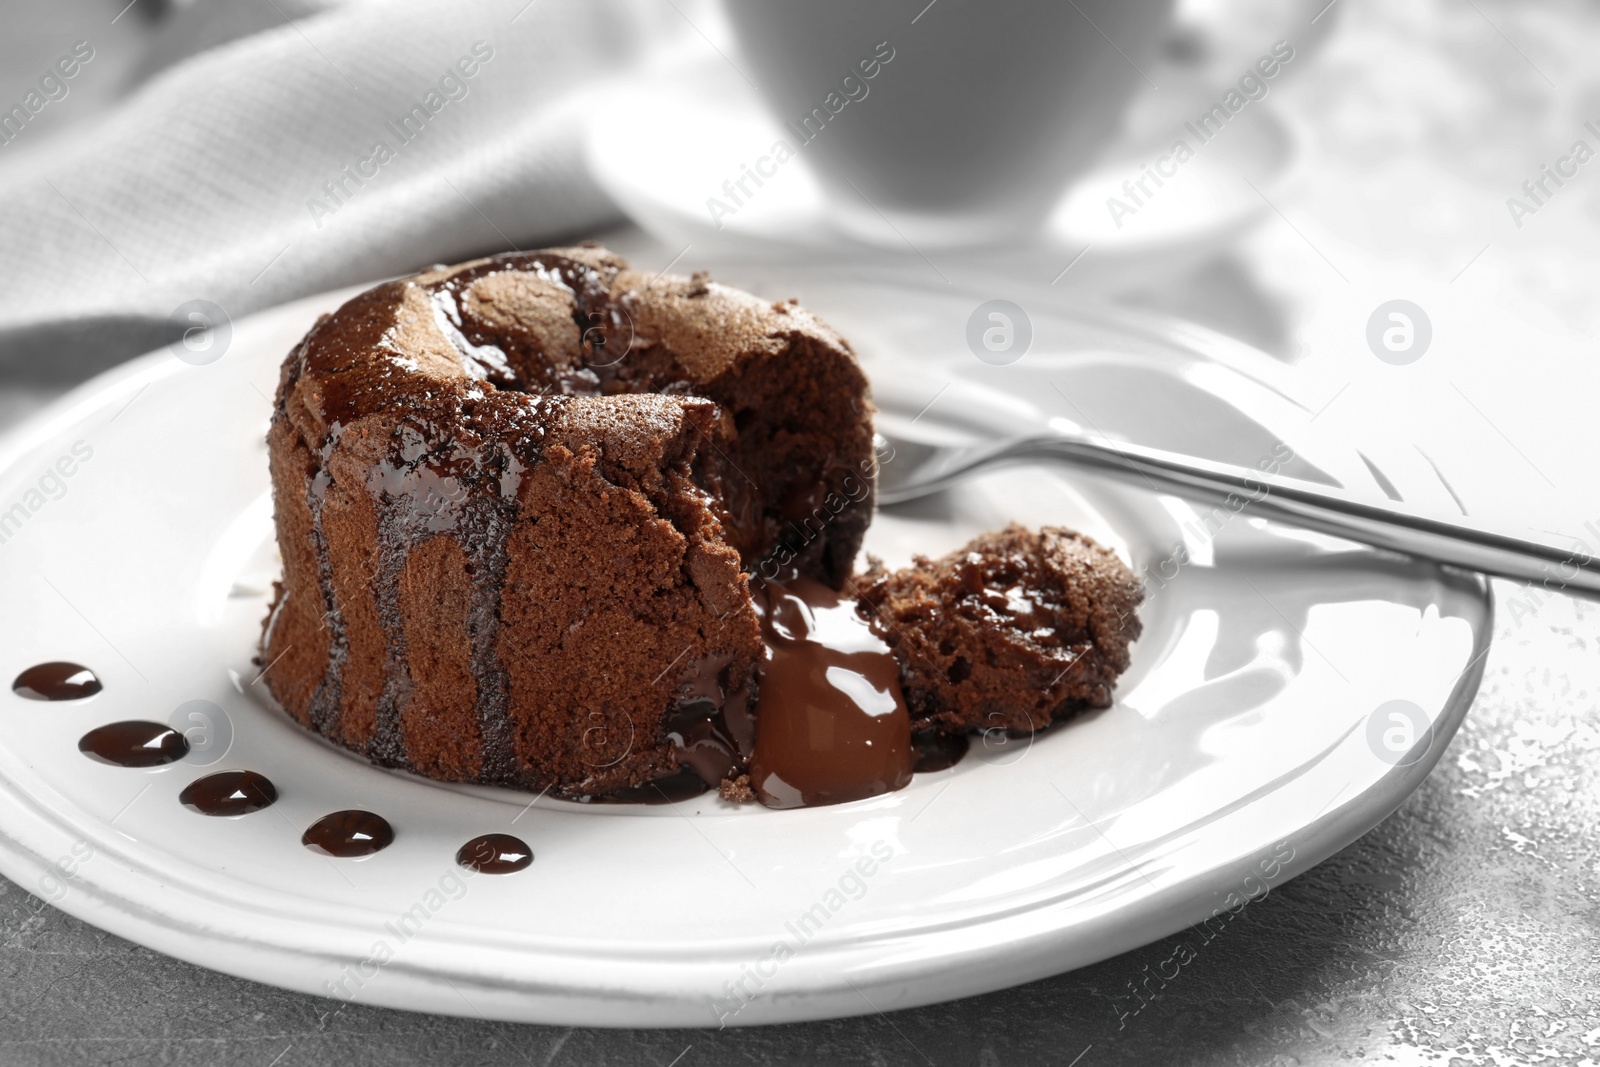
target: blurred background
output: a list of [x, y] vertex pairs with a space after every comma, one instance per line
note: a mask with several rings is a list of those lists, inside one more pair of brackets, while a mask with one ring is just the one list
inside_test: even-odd
[[[481, 253], [624, 230], [642, 264], [661, 268], [688, 244], [735, 282], [741, 260], [819, 252], [843, 264], [880, 257], [947, 279], [965, 269], [1007, 294], [1037, 287], [1043, 300], [1109, 300], [1161, 310], [1221, 330], [1302, 368], [1330, 423], [1401, 425], [1447, 473], [1473, 514], [1523, 530], [1578, 534], [1600, 504], [1586, 495], [1588, 450], [1575, 447], [1598, 371], [1588, 353], [1600, 316], [1593, 238], [1600, 221], [1600, 185], [1583, 165], [1559, 185], [1544, 176], [1582, 140], [1599, 150], [1600, 70], [1592, 61], [1600, 10], [1579, 0], [1284, 3], [1264, 0], [1180, 0], [1170, 25], [1132, 62], [1125, 103], [1119, 86], [1059, 89], [1088, 123], [1105, 111], [1121, 119], [1063, 189], [1055, 226], [1028, 250], [1000, 229], [988, 255], [843, 236], [802, 251], [782, 239], [852, 206], [817, 202], [814, 148], [737, 209], [722, 189], [765, 150], [759, 66], [746, 59], [720, 4], [695, 0], [522, 1], [454, 5], [446, 21], [428, 3], [68, 1], [7, 7], [0, 44], [0, 105], [43, 104], [0, 145], [0, 369], [10, 380], [0, 417], [15, 417], [53, 389], [164, 343], [167, 316], [187, 300], [210, 299], [234, 317], [299, 296]], [[1421, 308], [1432, 336], [1425, 354], [1404, 367], [1374, 359], [1365, 338], [1372, 313], [1397, 298]], [[1211, 144], [1184, 130], [1278, 42], [1294, 54]], [[410, 143], [389, 132], [477, 43], [494, 52]], [[1180, 135], [1202, 149], [1146, 205], [1122, 192]], [[939, 6], [905, 3], [900, 56], [934, 25]], [[40, 85], [76, 47], [93, 52], [51, 99]], [[890, 62], [877, 81], [879, 98], [856, 105], [864, 120], [901, 75]], [[392, 158], [370, 163], [377, 141], [392, 142]], [[974, 104], [1003, 111], [1003, 91]]]
[[[1248, 343], [1289, 366], [1329, 432], [1397, 434], [1446, 476], [1465, 510], [1487, 524], [1560, 545], [1600, 543], [1592, 425], [1600, 318], [1600, 6], [1590, 0], [1184, 0], [1148, 35], [1085, 0], [1076, 62], [1101, 79], [1060, 90], [1079, 122], [1106, 128], [1068, 164], [1012, 156], [972, 133], [997, 170], [1058, 166], [1058, 187], [1034, 219], [975, 216], [947, 236], [916, 211], [883, 210], [818, 149], [764, 164], [767, 182], [738, 184], [784, 137], [803, 144], [806, 109], [782, 103], [793, 86], [747, 24], [768, 17], [699, 0], [480, 0], [448, 5], [302, 0], [60, 0], [0, 8], [0, 431], [99, 371], [168, 343], [175, 309], [208, 300], [232, 320], [291, 299], [483, 253], [598, 236], [649, 269], [710, 267], [722, 281], [782, 276], [776, 265], [903, 272], [932, 284], [976, 284], [1025, 307], [1100, 302], [1174, 316]], [[1132, 1063], [1174, 1051], [1215, 1062], [1303, 1062], [1384, 1056], [1395, 1062], [1594, 1062], [1600, 1051], [1595, 985], [1597, 731], [1591, 661], [1600, 626], [1585, 604], [1498, 584], [1502, 623], [1480, 706], [1425, 789], [1382, 828], [1259, 907], [1260, 921], [1121, 1049]], [[268, 1063], [284, 1044], [352, 1050], [367, 1036], [397, 1058], [512, 1047], [530, 1062], [552, 1062], [567, 1036], [350, 1008], [333, 1023], [316, 1001], [209, 974], [129, 947], [27, 901], [9, 884], [0, 1010], [29, 1021], [11, 1048], [29, 1062], [71, 1062], [93, 1050], [197, 1063], [219, 1048]], [[1156, 950], [957, 1007], [950, 1063], [1027, 1062], [1102, 1039], [1104, 1011], [1081, 1003], [1162, 956]], [[876, 1020], [725, 1038], [729, 1057], [899, 1063], [906, 1050]], [[856, 110], [893, 106], [892, 82], [962, 0], [892, 5], [891, 51]], [[951, 97], [951, 120], [1004, 114], [1060, 73], [1017, 38], [1017, 80]], [[689, 1038], [645, 1034], [632, 1044], [578, 1035], [589, 1062], [668, 1062]], [[177, 1011], [173, 997], [228, 1006], [162, 1037], [143, 1017]], [[923, 1048], [939, 1048], [942, 1008], [899, 1015]], [[116, 1023], [86, 1044], [76, 1002], [98, 995]], [[1283, 947], [1310, 936], [1323, 950], [1316, 967], [1299, 967]], [[850, 12], [813, 8], [819, 41]], [[838, 72], [876, 52], [865, 28]], [[1221, 103], [1229, 114], [1205, 137], [1193, 124]], [[172, 998], [137, 989], [139, 974], [159, 974]], [[1195, 150], [1150, 180], [1178, 139]], [[1032, 117], [993, 121], [1024, 143]], [[1006, 1037], [1012, 1010], [1031, 1024]], [[121, 977], [97, 987], [93, 966]]]

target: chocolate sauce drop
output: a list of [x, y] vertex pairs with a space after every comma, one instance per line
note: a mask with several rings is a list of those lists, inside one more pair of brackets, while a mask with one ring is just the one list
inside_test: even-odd
[[360, 857], [376, 853], [391, 844], [394, 839], [394, 831], [388, 822], [380, 816], [363, 810], [354, 809], [335, 812], [322, 817], [302, 834], [302, 844], [311, 849], [329, 856], [344, 858]]
[[181, 760], [190, 748], [182, 734], [161, 723], [146, 721], [123, 721], [102, 726], [90, 731], [80, 739], [78, 747], [85, 755], [100, 762], [128, 768], [147, 768]]
[[272, 782], [253, 770], [219, 772], [198, 779], [186, 787], [178, 796], [181, 804], [203, 815], [226, 817], [243, 815], [264, 809], [276, 801], [278, 792]]
[[782, 808], [840, 803], [898, 790], [910, 782], [916, 757], [911, 744], [909, 715], [900, 688], [898, 665], [887, 647], [858, 615], [854, 603], [816, 581], [798, 579], [785, 585], [769, 584], [757, 602], [767, 648], [760, 679], [755, 752], [750, 762], [750, 783], [763, 805]]
[[30, 700], [59, 701], [84, 699], [101, 691], [103, 686], [91, 670], [79, 664], [61, 661], [40, 663], [25, 670], [13, 681], [13, 690], [19, 695]]
[[507, 874], [522, 870], [530, 866], [535, 857], [527, 844], [514, 836], [498, 833], [489, 833], [475, 838], [463, 845], [456, 855], [456, 862], [462, 866], [487, 874]]

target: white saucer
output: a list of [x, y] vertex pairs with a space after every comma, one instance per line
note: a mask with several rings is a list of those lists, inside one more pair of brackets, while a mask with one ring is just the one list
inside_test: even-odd
[[[799, 137], [770, 116], [755, 92], [726, 61], [698, 58], [670, 62], [630, 77], [590, 104], [593, 120], [585, 122], [587, 161], [598, 184], [640, 225], [674, 248], [692, 244], [698, 256], [790, 262], [819, 258], [882, 261], [925, 255], [945, 276], [995, 274], [1055, 283], [1058, 291], [1105, 292], [1183, 272], [1226, 247], [1267, 214], [1304, 153], [1299, 127], [1280, 107], [1259, 105], [1204, 144], [1181, 127], [1140, 134], [1141, 142], [1111, 146], [1104, 161], [1073, 181], [1031, 245], [1007, 240], [1003, 249], [987, 251], [910, 247], [898, 232], [886, 226], [877, 238], [843, 230], [809, 167]], [[1162, 164], [1172, 174], [1159, 187], [1145, 175], [1180, 135], [1197, 151], [1184, 165]], [[774, 163], [773, 146], [780, 141], [796, 151], [794, 158]], [[746, 172], [758, 166], [770, 175], [757, 187]], [[1125, 192], [1124, 183], [1144, 179], [1143, 191]], [[1107, 202], [1114, 196], [1125, 206], [1113, 213]]]
[[[662, 807], [584, 806], [495, 790], [448, 787], [372, 768], [298, 729], [268, 702], [251, 661], [274, 567], [263, 436], [280, 359], [336, 293], [241, 320], [221, 361], [193, 367], [161, 351], [82, 387], [0, 446], [0, 504], [30, 511], [0, 549], [0, 671], [8, 678], [42, 660], [87, 664], [106, 686], [88, 701], [47, 703], [0, 691], [0, 871], [83, 920], [185, 960], [275, 985], [393, 1007], [568, 1025], [707, 1026], [780, 1022], [883, 1011], [989, 991], [1101, 960], [1215, 915], [1214, 923], [1344, 846], [1393, 811], [1433, 766], [1475, 694], [1491, 629], [1486, 582], [1234, 517], [1212, 541], [1188, 505], [1039, 470], [1011, 470], [877, 520], [868, 547], [896, 562], [1012, 520], [1076, 524], [1147, 566], [1184, 542], [1193, 560], [1143, 608], [1145, 630], [1115, 707], [1029, 742], [976, 741], [967, 760], [895, 794], [836, 807], [778, 812], [702, 798]], [[1113, 434], [1251, 463], [1281, 439], [1299, 454], [1292, 472], [1437, 505], [1446, 488], [1383, 440], [1363, 450], [1320, 439], [1280, 367], [1216, 336], [1155, 320], [1039, 313], [1029, 355], [1008, 367], [987, 366], [959, 349], [962, 325], [981, 293], [815, 278], [802, 284], [807, 302], [858, 341], [897, 431], [926, 437], [1017, 432], [1063, 416]], [[87, 729], [128, 718], [174, 721], [202, 743], [185, 761], [147, 771], [95, 764], [76, 749]], [[394, 845], [360, 861], [332, 860], [302, 848], [299, 834], [322, 814], [352, 807], [378, 812], [396, 828]], [[256, 769], [278, 785], [276, 805], [238, 818], [205, 818], [177, 803], [188, 782], [220, 769]], [[469, 837], [509, 831], [530, 843], [538, 859], [521, 873], [463, 879], [452, 857]], [[1391, 700], [1412, 701], [1432, 724], [1415, 743], [1390, 752], [1371, 741], [1374, 710]], [[79, 440], [93, 453], [57, 484], [43, 477]], [[189, 719], [197, 699], [224, 710], [215, 723]]]

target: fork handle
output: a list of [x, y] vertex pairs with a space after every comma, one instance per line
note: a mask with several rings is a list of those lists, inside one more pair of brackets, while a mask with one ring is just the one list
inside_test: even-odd
[[1583, 550], [1562, 549], [1469, 526], [1427, 518], [1397, 509], [1357, 501], [1314, 483], [1139, 446], [1086, 437], [1033, 438], [1004, 447], [1008, 459], [1061, 461], [1117, 481], [1223, 507], [1372, 546], [1468, 570], [1541, 585], [1549, 591], [1600, 599], [1600, 561]]

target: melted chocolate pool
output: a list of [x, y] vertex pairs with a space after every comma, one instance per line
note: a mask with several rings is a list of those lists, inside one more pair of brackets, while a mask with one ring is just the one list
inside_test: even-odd
[[49, 701], [62, 701], [83, 699], [102, 691], [102, 684], [90, 669], [72, 662], [54, 661], [35, 665], [20, 673], [13, 683], [13, 691], [27, 699]]
[[[582, 800], [589, 803], [674, 803], [706, 793], [714, 782], [737, 773], [741, 752], [749, 755], [750, 785], [763, 805], [780, 808], [833, 804], [897, 790], [909, 783], [912, 772], [936, 772], [954, 766], [968, 751], [968, 737], [924, 733], [911, 737], [896, 660], [859, 614], [856, 603], [812, 580], [792, 579], [782, 584], [768, 583], [754, 596], [766, 646], [755, 722], [744, 709], [747, 693], [733, 693], [736, 715], [689, 714], [700, 709], [689, 705], [668, 723], [669, 734], [683, 748], [681, 769], [646, 784]], [[712, 673], [700, 670], [693, 675], [700, 683]]]
[[[679, 684], [679, 702], [664, 724], [664, 731], [678, 752], [680, 764], [691, 771], [707, 788], [714, 788], [722, 779], [737, 776], [738, 768], [750, 757], [754, 744], [754, 725], [750, 712], [751, 693], [748, 684], [729, 686], [725, 674], [730, 661], [725, 657], [709, 657], [694, 663]], [[692, 784], [686, 781], [680, 786], [670, 786], [665, 778], [645, 785], [644, 803], [660, 802], [657, 785], [669, 790], [674, 801], [691, 795]]]
[[338, 858], [349, 858], [365, 856], [378, 852], [393, 842], [395, 833], [389, 823], [379, 815], [362, 810], [343, 810], [326, 815], [305, 831], [301, 843], [314, 851]]
[[456, 855], [457, 863], [481, 873], [496, 874], [507, 874], [522, 870], [530, 866], [535, 856], [527, 844], [514, 836], [498, 833], [489, 833], [475, 838], [463, 845]]
[[900, 687], [898, 666], [888, 648], [858, 615], [855, 602], [814, 581], [799, 579], [783, 585], [769, 584], [757, 600], [767, 651], [760, 675], [756, 744], [749, 771], [751, 785], [763, 805], [778, 808], [824, 805], [865, 798], [900, 789], [910, 782], [917, 756], [912, 746], [909, 717]]
[[123, 767], [144, 768], [175, 762], [187, 754], [189, 747], [183, 735], [164, 724], [147, 721], [125, 721], [105, 725], [90, 731], [81, 738], [78, 746], [81, 752], [97, 761]]
[[263, 775], [252, 770], [217, 772], [194, 781], [180, 793], [179, 800], [184, 806], [204, 815], [228, 817], [247, 814], [264, 809], [276, 801], [278, 792], [272, 782]]
[[917, 773], [929, 773], [944, 770], [955, 765], [967, 754], [969, 738], [963, 734], [955, 736], [930, 732], [914, 734], [913, 744], [917, 757], [914, 769]]

